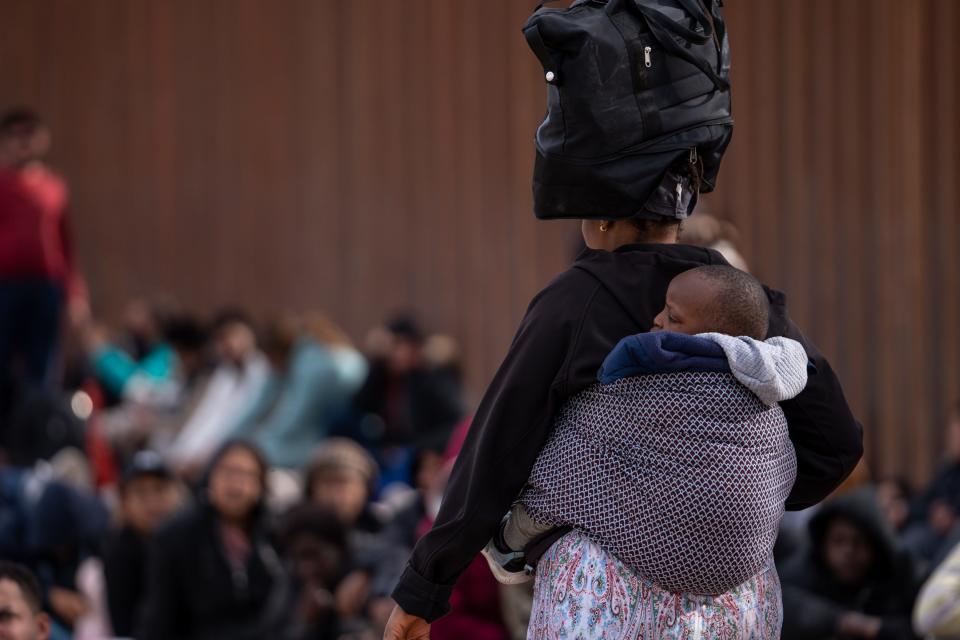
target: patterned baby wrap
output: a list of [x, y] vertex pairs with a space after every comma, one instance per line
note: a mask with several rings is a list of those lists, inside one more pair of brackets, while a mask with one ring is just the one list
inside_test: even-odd
[[770, 559], [784, 505], [796, 477], [796, 460], [783, 412], [777, 404], [766, 405], [728, 372], [680, 372], [627, 377], [607, 385], [594, 385], [569, 400], [558, 417], [551, 437], [539, 457], [521, 499], [532, 517], [541, 522], [578, 528], [643, 576], [669, 591], [716, 595], [739, 586], [763, 569]]

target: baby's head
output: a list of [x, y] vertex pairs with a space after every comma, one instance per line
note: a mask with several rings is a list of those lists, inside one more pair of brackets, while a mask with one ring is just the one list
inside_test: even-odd
[[769, 316], [769, 302], [764, 288], [756, 278], [745, 272], [726, 265], [709, 265], [687, 271], [675, 277], [668, 287], [665, 308], [655, 317], [653, 331], [669, 331], [691, 335], [713, 332], [736, 336], [746, 336], [763, 341], [768, 333]]

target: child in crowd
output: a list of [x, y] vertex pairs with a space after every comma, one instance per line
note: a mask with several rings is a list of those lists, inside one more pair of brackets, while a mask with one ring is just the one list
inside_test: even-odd
[[344, 532], [348, 557], [342, 568], [343, 572], [334, 592], [339, 629], [359, 633], [367, 631], [369, 626], [365, 619], [365, 612], [376, 567], [386, 561], [384, 554], [387, 548], [380, 536], [384, 522], [371, 503], [377, 482], [378, 468], [373, 458], [359, 444], [344, 438], [328, 438], [314, 452], [305, 472], [304, 495], [306, 503], [330, 512]]
[[623, 339], [603, 363], [597, 385], [572, 398], [558, 420], [552, 436], [538, 458], [527, 487], [503, 524], [499, 538], [490, 542], [484, 552], [496, 576], [504, 583], [527, 581], [532, 570], [525, 554], [560, 526], [577, 528], [650, 580], [673, 592], [720, 594], [742, 584], [771, 562], [772, 550], [785, 501], [796, 477], [796, 462], [784, 414], [776, 403], [801, 393], [807, 382], [807, 357], [801, 344], [785, 338], [768, 339], [769, 303], [763, 286], [749, 274], [727, 266], [714, 265], [693, 269], [674, 278], [668, 288], [665, 307], [655, 319], [652, 332]]
[[177, 482], [159, 454], [149, 451], [142, 451], [134, 455], [120, 483], [120, 507], [122, 519], [121, 525], [106, 542], [103, 562], [109, 614], [114, 635], [121, 637], [133, 637], [144, 594], [149, 538], [153, 531], [176, 510], [182, 501], [182, 493]]
[[294, 599], [291, 619], [284, 638], [292, 639], [333, 640], [341, 636], [342, 627], [339, 617], [336, 591], [346, 572], [350, 559], [347, 540], [347, 532], [335, 514], [319, 506], [305, 503], [292, 508], [285, 516], [280, 529], [280, 539], [294, 584]]

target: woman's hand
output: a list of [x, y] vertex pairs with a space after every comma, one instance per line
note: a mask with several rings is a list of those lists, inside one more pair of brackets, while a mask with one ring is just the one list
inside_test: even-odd
[[430, 625], [422, 618], [408, 614], [402, 610], [399, 606], [395, 606], [387, 622], [383, 638], [386, 640], [429, 640], [430, 636]]

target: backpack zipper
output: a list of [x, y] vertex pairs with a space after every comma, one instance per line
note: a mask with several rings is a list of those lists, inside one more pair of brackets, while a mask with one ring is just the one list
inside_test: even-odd
[[644, 63], [646, 68], [652, 68], [652, 46], [644, 46]]

